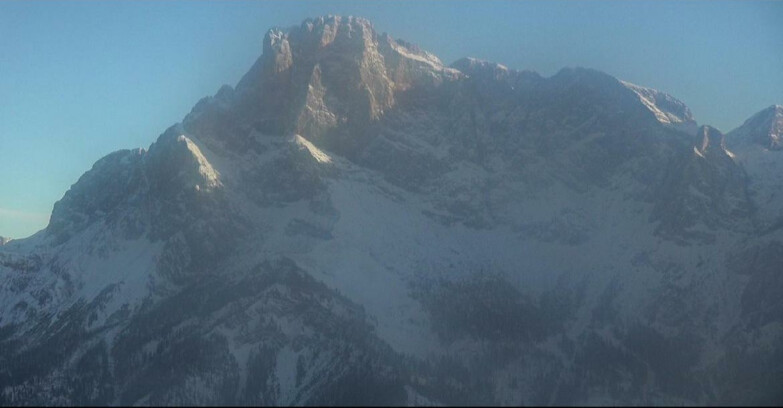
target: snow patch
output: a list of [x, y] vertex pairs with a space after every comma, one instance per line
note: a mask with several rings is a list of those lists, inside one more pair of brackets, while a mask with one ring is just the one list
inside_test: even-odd
[[437, 70], [442, 70], [444, 67], [442, 63], [438, 58], [431, 54], [421, 55], [409, 52], [407, 48], [399, 44], [395, 41], [390, 41], [392, 49], [398, 53], [402, 56], [406, 58], [424, 63]]
[[198, 162], [199, 167], [198, 171], [206, 183], [206, 188], [213, 188], [222, 186], [218, 172], [213, 168], [200, 149], [193, 140], [184, 135], [181, 135], [177, 138], [178, 142], [185, 143], [187, 148]]
[[292, 141], [298, 145], [307, 149], [311, 156], [318, 162], [327, 164], [332, 162], [332, 158], [327, 154], [318, 148], [309, 141], [303, 137], [298, 134], [293, 136]]

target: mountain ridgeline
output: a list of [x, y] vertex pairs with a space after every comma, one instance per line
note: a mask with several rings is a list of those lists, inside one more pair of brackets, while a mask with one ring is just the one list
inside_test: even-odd
[[55, 205], [48, 227], [28, 239], [0, 240], [0, 405], [363, 405], [781, 404], [783, 400], [783, 177], [783, 106], [766, 108], [726, 135], [711, 127], [698, 125], [686, 105], [666, 93], [628, 83], [592, 69], [566, 68], [549, 78], [468, 57], [445, 66], [434, 54], [376, 31], [362, 18], [325, 16], [266, 33], [260, 57], [235, 87], [223, 86], [214, 96], [201, 99], [183, 121], [169, 128], [149, 148], [113, 152], [95, 163]]

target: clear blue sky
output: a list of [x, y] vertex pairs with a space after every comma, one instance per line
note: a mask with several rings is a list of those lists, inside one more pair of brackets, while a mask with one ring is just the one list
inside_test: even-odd
[[370, 18], [377, 30], [411, 41], [439, 56], [446, 64], [466, 55], [499, 62], [513, 68], [534, 70], [548, 77], [567, 65], [600, 69], [619, 78], [669, 92], [690, 106], [700, 124], [711, 124], [726, 132], [739, 125], [750, 115], [774, 103], [783, 103], [783, 1], [473, 1], [353, 1], [349, 2], [141, 1], [0, 1], [0, 235], [21, 238], [45, 227], [54, 202], [99, 158], [120, 148], [148, 147], [165, 128], [181, 120], [201, 97], [214, 94], [222, 84], [234, 85], [260, 54], [262, 38], [268, 27], [298, 25], [304, 18], [327, 14], [355, 15]]

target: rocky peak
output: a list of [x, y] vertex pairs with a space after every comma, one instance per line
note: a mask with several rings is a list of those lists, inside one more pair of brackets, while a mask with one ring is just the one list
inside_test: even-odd
[[720, 154], [727, 154], [724, 135], [716, 129], [710, 126], [700, 126], [696, 134], [694, 150], [696, 154], [702, 157], [706, 157], [707, 155]]
[[0, 246], [4, 245], [11, 241], [11, 238], [4, 237], [0, 236]]
[[769, 150], [779, 150], [783, 149], [783, 105], [772, 105], [749, 118], [738, 128], [729, 133], [728, 141], [729, 139], [730, 146], [744, 144], [758, 144]]
[[[389, 112], [407, 110], [400, 103], [421, 104], [425, 101], [446, 101], [464, 93], [465, 103], [471, 104], [471, 97], [481, 104], [515, 111], [522, 104], [527, 112], [543, 105], [551, 107], [551, 114], [572, 118], [574, 126], [596, 108], [610, 118], [602, 122], [622, 121], [628, 109], [651, 125], [656, 116], [650, 115], [639, 95], [610, 75], [590, 69], [564, 69], [553, 77], [545, 79], [530, 71], [515, 71], [500, 64], [465, 57], [447, 67], [434, 55], [402, 40], [396, 40], [387, 34], [378, 34], [366, 18], [327, 16], [305, 20], [302, 24], [286, 29], [274, 28], [267, 33], [263, 42], [263, 54], [236, 87], [236, 92], [223, 91], [200, 106], [197, 113], [205, 120], [186, 119], [185, 128], [210, 147], [217, 145], [208, 139], [219, 140], [233, 150], [252, 149], [251, 129], [267, 135], [299, 135], [320, 148], [354, 160], [370, 145], [377, 132], [370, 130]], [[635, 87], [661, 105], [668, 103], [682, 109], [676, 116], [672, 107], [656, 109], [668, 123], [677, 121], [690, 123], [690, 111], [678, 101], [657, 91]], [[469, 86], [455, 88], [440, 85], [462, 82]], [[207, 129], [207, 136], [197, 129]]]
[[302, 36], [302, 42], [318, 48], [324, 48], [331, 45], [338, 47], [345, 51], [350, 51], [362, 53], [374, 47], [377, 42], [376, 35], [371, 23], [364, 18], [349, 16], [345, 17], [331, 15], [304, 20], [298, 31], [293, 31], [292, 34]]
[[312, 19], [306, 19], [300, 26], [283, 29], [278, 27], [270, 29], [265, 36], [263, 42], [263, 52], [261, 58], [263, 69], [263, 74], [273, 76], [291, 68], [295, 59], [299, 61], [323, 57], [320, 53], [324, 53], [328, 49], [329, 53], [338, 51], [347, 54], [346, 57], [356, 57], [373, 47], [376, 35], [370, 22], [361, 18], [335, 16], [331, 15]]
[[180, 126], [172, 126], [151, 145], [148, 151], [141, 149], [117, 151], [102, 158], [69, 189], [60, 201], [55, 203], [47, 233], [57, 243], [62, 242], [93, 224], [101, 222], [119, 229], [123, 234], [135, 236], [143, 232], [146, 215], [139, 210], [165, 203], [172, 208], [172, 213], [200, 204], [212, 192], [222, 187], [218, 172], [211, 165], [195, 142], [183, 134]]
[[273, 75], [284, 71], [291, 67], [293, 62], [293, 58], [287, 36], [282, 30], [273, 28], [268, 31], [263, 41], [263, 53], [265, 65], [265, 72]]
[[[233, 125], [242, 120], [250, 127], [264, 134], [277, 135], [297, 134], [320, 146], [350, 157], [367, 143], [365, 129], [396, 104], [395, 94], [420, 85], [437, 86], [445, 80], [458, 78], [462, 74], [444, 66], [438, 58], [412, 44], [395, 40], [387, 34], [377, 34], [369, 21], [364, 18], [333, 16], [306, 19], [301, 25], [286, 29], [274, 28], [267, 33], [263, 42], [263, 53], [237, 86], [235, 102], [229, 120]], [[221, 113], [210, 112], [200, 109], [199, 113], [206, 117], [226, 116]], [[200, 127], [196, 120], [186, 120], [186, 128], [193, 129]]]
[[184, 190], [193, 190], [199, 192], [207, 192], [222, 186], [218, 173], [207, 160], [201, 150], [193, 140], [182, 133], [177, 125], [166, 131], [150, 148], [148, 154], [145, 158], [145, 171], [154, 191], [163, 194], [178, 194]]
[[622, 80], [621, 83], [638, 95], [640, 100], [655, 116], [658, 121], [666, 125], [694, 134], [697, 129], [697, 125], [689, 108], [681, 101], [666, 93], [650, 88], [642, 87]]

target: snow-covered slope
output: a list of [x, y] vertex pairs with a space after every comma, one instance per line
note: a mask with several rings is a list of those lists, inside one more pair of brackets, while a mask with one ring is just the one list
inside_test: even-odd
[[653, 89], [639, 86], [625, 81], [620, 81], [627, 87], [633, 91], [638, 95], [641, 102], [650, 110], [661, 123], [677, 128], [688, 133], [695, 133], [697, 129], [697, 124], [689, 108], [681, 101], [666, 93]]
[[723, 135], [709, 127], [687, 132], [672, 124], [695, 124], [686, 107], [671, 97], [589, 69], [567, 68], [548, 78], [472, 58], [448, 65], [412, 44], [375, 32], [368, 20], [331, 16], [307, 20], [297, 27], [270, 30], [264, 40], [263, 54], [239, 83], [199, 102], [183, 122], [166, 130], [150, 148], [115, 152], [98, 161], [56, 204], [48, 228], [27, 239], [0, 246], [0, 402], [6, 404], [554, 404], [697, 404], [778, 402], [783, 329], [779, 269], [783, 230], [761, 226], [758, 197], [748, 192], [756, 179]]

